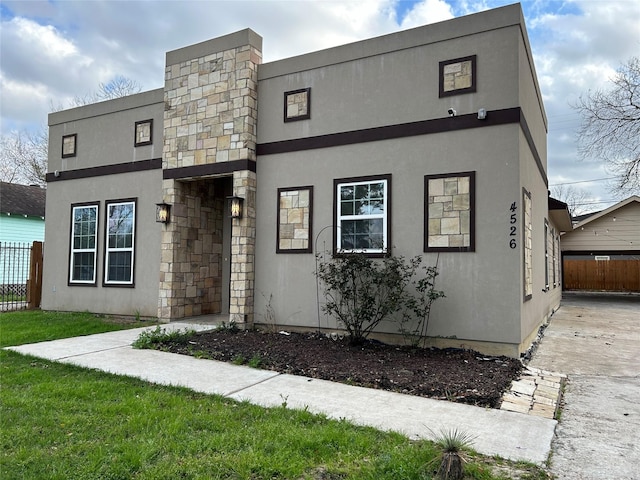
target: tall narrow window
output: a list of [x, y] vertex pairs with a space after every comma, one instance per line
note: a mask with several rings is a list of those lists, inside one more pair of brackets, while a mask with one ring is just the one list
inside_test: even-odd
[[106, 204], [107, 215], [106, 226], [105, 271], [105, 285], [133, 285], [135, 234], [135, 199], [126, 199], [128, 200], [111, 201]]
[[544, 240], [545, 262], [545, 289], [547, 292], [550, 288], [549, 275], [549, 260], [550, 262], [549, 253], [549, 225], [547, 220], [545, 218], [544, 225]]
[[86, 204], [84, 205], [72, 205], [71, 239], [69, 277], [69, 284], [88, 285], [95, 285], [96, 279], [97, 230], [98, 208], [98, 204]]
[[336, 180], [334, 181], [335, 193], [336, 231], [334, 231], [336, 253], [355, 253], [386, 254], [389, 243], [389, 222], [388, 217], [390, 209], [390, 174], [378, 177], [366, 177]]

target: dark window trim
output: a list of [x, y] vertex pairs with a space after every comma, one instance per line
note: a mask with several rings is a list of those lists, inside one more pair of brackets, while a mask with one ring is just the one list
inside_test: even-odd
[[[424, 176], [424, 237], [423, 252], [475, 252], [475, 228], [476, 224], [475, 213], [475, 171], [467, 171], [454, 173], [427, 175]], [[428, 182], [432, 179], [443, 178], [450, 178], [453, 177], [469, 177], [470, 181], [469, 189], [470, 197], [470, 245], [467, 247], [428, 247], [428, 224], [429, 216], [428, 212], [429, 202], [428, 198], [429, 196]]]
[[[104, 240], [105, 240], [103, 251], [103, 265], [102, 286], [108, 288], [135, 288], [135, 282], [136, 261], [137, 241], [137, 228], [138, 210], [137, 206], [138, 202], [138, 197], [131, 197], [133, 198], [113, 199], [105, 200]], [[107, 282], [106, 278], [108, 273], [107, 268], [108, 244], [108, 220], [109, 222], [108, 211], [109, 205], [116, 204], [119, 203], [134, 203], [134, 209], [133, 235], [132, 256], [132, 276], [131, 283], [115, 282]]]
[[[278, 188], [277, 199], [277, 221], [276, 244], [276, 253], [312, 253], [313, 251], [313, 186], [308, 185], [306, 186], [294, 187]], [[294, 191], [301, 191], [305, 190], [309, 191], [309, 232], [308, 247], [305, 249], [282, 249], [279, 247], [280, 235], [280, 198], [281, 192]]]
[[[99, 201], [92, 201], [90, 202], [86, 202], [72, 203], [70, 206], [70, 214], [69, 235], [68, 233], [69, 243], [68, 252], [69, 252], [67, 268], [67, 286], [96, 287], [99, 276], [98, 267], [99, 263], [97, 261], [99, 250], [100, 203]], [[96, 207], [96, 241], [94, 264], [94, 282], [81, 282], [72, 280], [72, 268], [74, 221], [74, 208], [79, 207]]]
[[[77, 134], [70, 134], [68, 135], [63, 135], [62, 139], [61, 154], [62, 158], [66, 158], [75, 157], [77, 154]], [[64, 140], [67, 138], [72, 138], [74, 139], [73, 144], [73, 151], [74, 152], [65, 154], [64, 151]]]
[[[464, 57], [439, 62], [439, 98], [476, 92], [477, 54]], [[466, 88], [444, 92], [444, 68], [448, 65], [466, 61], [471, 61], [472, 67], [472, 73], [471, 86]]]
[[[311, 115], [311, 88], [310, 87], [284, 92], [284, 114], [283, 118], [285, 123], [297, 121], [310, 119]], [[307, 92], [307, 114], [291, 117], [287, 116], [287, 97], [298, 93]]]
[[545, 265], [545, 286], [544, 291], [547, 292], [550, 290], [549, 260], [550, 260], [549, 255], [549, 247], [548, 249], [549, 241], [549, 236], [550, 232], [549, 229], [550, 225], [548, 219], [544, 218], [544, 243]]
[[[134, 146], [136, 147], [150, 145], [153, 143], [153, 119], [144, 120], [135, 122], [134, 129]], [[138, 125], [146, 124], [147, 122], [150, 126], [150, 133], [148, 141], [141, 142], [137, 142], [137, 133]]]
[[[392, 231], [392, 174], [386, 174], [363, 176], [334, 179], [333, 184], [333, 227], [332, 231], [333, 237], [333, 243], [332, 248], [334, 257], [338, 257], [342, 255], [360, 254], [372, 258], [383, 258], [391, 255], [392, 243], [391, 235]], [[386, 180], [387, 184], [387, 209], [386, 213], [387, 217], [387, 231], [385, 232], [387, 241], [387, 248], [386, 252], [375, 253], [357, 252], [338, 252], [337, 247], [338, 215], [337, 211], [338, 207], [338, 185], [346, 183], [365, 182], [372, 182], [377, 180]]]
[[[523, 273], [523, 301], [525, 302], [531, 299], [533, 295], [533, 278], [531, 279], [532, 285], [532, 293], [528, 294], [526, 293], [527, 275], [526, 266], [527, 246], [526, 241], [527, 229], [525, 209], [526, 206], [525, 197], [527, 197], [531, 204], [531, 208], [530, 217], [533, 213], [533, 209], [531, 193], [523, 187], [522, 190], [523, 194], [522, 199], [522, 230], [523, 234], [522, 249], [523, 255], [522, 259]], [[531, 256], [532, 268], [533, 269], [533, 252], [531, 252]], [[533, 219], [531, 218], [532, 229], [533, 227]], [[533, 231], [532, 233], [532, 243], [533, 241]], [[531, 249], [533, 249], [533, 245], [531, 245]], [[533, 270], [532, 274], [533, 277]]]

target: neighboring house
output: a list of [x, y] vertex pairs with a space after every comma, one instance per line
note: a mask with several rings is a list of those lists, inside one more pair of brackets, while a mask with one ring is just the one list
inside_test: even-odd
[[640, 196], [632, 196], [604, 210], [585, 216], [575, 225], [573, 230], [562, 235], [561, 245], [564, 268], [564, 289], [569, 290], [640, 291]]
[[24, 284], [28, 276], [29, 270], [27, 245], [31, 245], [34, 241], [44, 241], [45, 229], [45, 206], [46, 190], [38, 186], [30, 186], [0, 182], [0, 285], [11, 284]]
[[[49, 215], [45, 253], [43, 308], [157, 316], [163, 321], [219, 313], [242, 325], [261, 324], [272, 318], [280, 328], [337, 329], [335, 320], [320, 314], [316, 279], [317, 253], [423, 256], [428, 265], [438, 264], [437, 288], [447, 293], [434, 307], [429, 330], [435, 345], [464, 347], [517, 356], [529, 347], [540, 326], [560, 303], [559, 256], [550, 254], [569, 219], [567, 208], [549, 212], [546, 141], [547, 123], [520, 4], [501, 8], [262, 65], [262, 38], [249, 29], [166, 53], [165, 88], [50, 114], [48, 201], [58, 207]], [[377, 333], [382, 339], [398, 334], [397, 324], [383, 324]], [[241, 198], [241, 217], [231, 219], [226, 212], [236, 209]]]

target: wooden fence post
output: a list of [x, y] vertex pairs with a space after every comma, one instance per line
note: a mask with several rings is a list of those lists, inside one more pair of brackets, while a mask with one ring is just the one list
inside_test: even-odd
[[43, 250], [43, 242], [34, 241], [31, 248], [30, 270], [27, 299], [28, 297], [28, 309], [35, 309], [40, 307], [42, 291]]

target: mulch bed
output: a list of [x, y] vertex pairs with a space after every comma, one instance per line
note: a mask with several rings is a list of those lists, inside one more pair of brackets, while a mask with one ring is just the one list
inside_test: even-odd
[[164, 343], [160, 346], [162, 350], [228, 362], [243, 363], [279, 372], [420, 396], [446, 400], [491, 408], [499, 408], [502, 395], [523, 369], [520, 360], [505, 357], [489, 357], [470, 350], [428, 348], [424, 349], [390, 345], [368, 340], [364, 345], [356, 346], [350, 345], [346, 339], [333, 339], [317, 333], [271, 333], [256, 331], [242, 331], [216, 330], [197, 334], [186, 343]]

